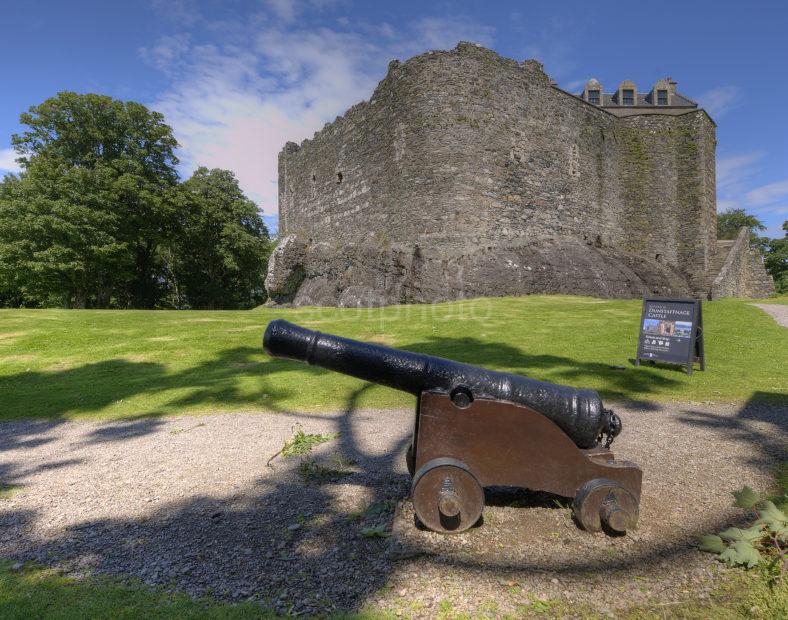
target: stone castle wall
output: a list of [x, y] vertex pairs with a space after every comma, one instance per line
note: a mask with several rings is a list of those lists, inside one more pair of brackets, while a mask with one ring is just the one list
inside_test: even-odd
[[[566, 290], [614, 296], [637, 296], [646, 292], [685, 293], [688, 275], [706, 270], [716, 237], [714, 159], [715, 125], [702, 109], [678, 115], [646, 115], [618, 118], [555, 87], [534, 60], [518, 63], [472, 44], [460, 44], [454, 51], [423, 54], [402, 64], [394, 62], [368, 102], [359, 104], [299, 146], [288, 142], [279, 158], [280, 235], [305, 258], [294, 267], [306, 279], [335, 277], [334, 294], [322, 284], [312, 303], [337, 303], [351, 282], [340, 282], [341, 256], [373, 256], [359, 262], [359, 286], [383, 291], [381, 303], [432, 300], [436, 294], [413, 274], [414, 262], [431, 277], [444, 279], [449, 290], [441, 299], [467, 295]], [[506, 259], [526, 271], [546, 271], [538, 282], [527, 274], [509, 272], [499, 284], [472, 281], [473, 277], [494, 278], [495, 253], [503, 273]], [[271, 282], [294, 278], [280, 271], [296, 259], [283, 256], [273, 267]], [[560, 254], [574, 257], [576, 265], [561, 267]], [[600, 260], [622, 272], [600, 289], [612, 275]], [[274, 285], [267, 286], [275, 299], [279, 293]]]

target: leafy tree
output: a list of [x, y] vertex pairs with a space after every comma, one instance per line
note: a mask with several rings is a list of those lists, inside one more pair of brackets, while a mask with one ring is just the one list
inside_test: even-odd
[[784, 221], [782, 227], [786, 234], [782, 239], [772, 239], [768, 240], [768, 246], [765, 258], [765, 267], [774, 280], [777, 293], [788, 293], [788, 221]]
[[11, 137], [23, 170], [19, 177], [7, 177], [0, 192], [0, 287], [6, 299], [22, 297], [26, 303], [45, 305], [60, 303], [67, 306], [115, 306], [153, 307], [162, 289], [160, 247], [174, 234], [177, 181], [175, 149], [178, 145], [162, 115], [134, 102], [123, 102], [101, 95], [63, 92], [22, 114], [20, 120], [29, 130]]
[[181, 233], [174, 252], [170, 257], [171, 282], [177, 305], [195, 308], [245, 308], [261, 303], [265, 298], [263, 283], [271, 245], [268, 231], [254, 203], [243, 194], [233, 173], [227, 170], [200, 168], [182, 186]]
[[32, 162], [21, 178], [7, 176], [0, 189], [0, 290], [5, 292], [6, 302], [15, 305], [61, 305], [65, 307], [107, 307], [116, 288], [134, 272], [126, 244], [117, 237], [121, 224], [119, 214], [113, 211], [104, 190], [101, 176], [86, 169], [73, 168], [55, 172]]
[[750, 230], [751, 236], [751, 242], [757, 243], [758, 237], [755, 231], [761, 231], [766, 229], [763, 223], [756, 217], [746, 213], [744, 209], [729, 209], [717, 215], [717, 238], [730, 240], [735, 239], [742, 227], [746, 227]]

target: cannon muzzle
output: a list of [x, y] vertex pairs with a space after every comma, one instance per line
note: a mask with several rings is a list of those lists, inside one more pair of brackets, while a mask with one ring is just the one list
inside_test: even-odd
[[598, 393], [592, 390], [558, 385], [532, 379], [519, 375], [494, 371], [437, 357], [362, 342], [322, 333], [295, 325], [284, 320], [274, 320], [268, 325], [263, 338], [263, 348], [272, 357], [295, 360], [417, 395], [423, 392], [441, 392], [450, 394], [459, 406], [476, 398], [513, 402], [533, 409], [551, 420], [559, 427], [581, 448], [595, 448], [603, 434], [611, 439], [621, 431], [621, 422], [616, 414], [604, 408]]

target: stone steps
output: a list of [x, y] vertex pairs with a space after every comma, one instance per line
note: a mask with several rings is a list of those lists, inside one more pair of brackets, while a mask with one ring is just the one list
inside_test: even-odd
[[696, 282], [693, 288], [693, 295], [697, 298], [705, 300], [709, 298], [709, 296], [713, 282], [719, 274], [736, 240], [717, 240], [715, 254], [711, 260], [707, 270]]

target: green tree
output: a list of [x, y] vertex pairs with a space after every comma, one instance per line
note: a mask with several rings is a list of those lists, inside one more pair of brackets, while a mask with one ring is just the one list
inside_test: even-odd
[[746, 213], [744, 209], [729, 209], [717, 215], [717, 238], [730, 240], [735, 239], [742, 227], [746, 227], [750, 229], [751, 237], [751, 242], [757, 243], [758, 239], [757, 231], [765, 230], [763, 223], [756, 217]]
[[29, 129], [11, 137], [23, 172], [17, 177], [7, 177], [0, 192], [0, 292], [7, 299], [23, 297], [24, 303], [41, 305], [92, 306], [152, 307], [162, 293], [161, 246], [172, 236], [177, 225], [176, 213], [177, 175], [176, 141], [161, 115], [136, 102], [124, 102], [100, 95], [63, 92], [22, 114], [19, 121]]
[[0, 287], [7, 304], [42, 306], [61, 305], [65, 307], [108, 307], [114, 289], [131, 276], [133, 269], [127, 245], [117, 237], [121, 222], [103, 190], [101, 176], [86, 169], [73, 168], [60, 171], [38, 168], [37, 163], [31, 163], [21, 178], [7, 176], [0, 188]]
[[195, 308], [246, 308], [260, 303], [265, 300], [264, 281], [271, 245], [268, 231], [254, 203], [243, 194], [233, 173], [227, 170], [200, 168], [194, 172], [193, 176], [182, 184], [182, 200], [185, 206], [181, 211], [181, 234], [170, 259], [171, 282], [177, 305]]
[[782, 239], [772, 239], [768, 240], [768, 246], [764, 262], [767, 272], [773, 277], [775, 284], [775, 288], [778, 293], [788, 293], [788, 220], [783, 223], [782, 227], [785, 234]]

